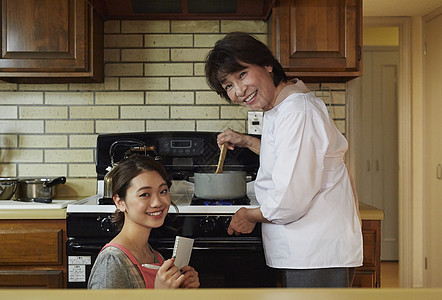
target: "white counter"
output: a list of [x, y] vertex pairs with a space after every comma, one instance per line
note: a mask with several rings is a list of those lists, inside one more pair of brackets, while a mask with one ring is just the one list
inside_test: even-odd
[[34, 201], [27, 202], [12, 200], [1, 200], [0, 203], [0, 210], [9, 210], [14, 209], [12, 210], [21, 209], [59, 209], [66, 208], [69, 203], [74, 203], [77, 201], [75, 200], [54, 200], [53, 199], [51, 203], [46, 203], [32, 202]]

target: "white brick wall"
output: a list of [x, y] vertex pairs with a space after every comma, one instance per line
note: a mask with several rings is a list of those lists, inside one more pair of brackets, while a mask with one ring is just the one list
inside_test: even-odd
[[[152, 21], [112, 20], [104, 23], [105, 35], [104, 40], [105, 83], [37, 84], [19, 84], [0, 82], [0, 177], [44, 177], [67, 176], [67, 184], [56, 187], [58, 195], [87, 196], [95, 193], [95, 151], [97, 135], [101, 133], [145, 131], [221, 131], [228, 127], [246, 133], [247, 109], [229, 104], [208, 88], [204, 75], [204, 58], [215, 42], [229, 32], [240, 30], [249, 32], [267, 44], [267, 23], [260, 21], [205, 20], [197, 21]], [[330, 112], [341, 131], [345, 132], [345, 84], [314, 84], [309, 86], [327, 103], [331, 102]]]

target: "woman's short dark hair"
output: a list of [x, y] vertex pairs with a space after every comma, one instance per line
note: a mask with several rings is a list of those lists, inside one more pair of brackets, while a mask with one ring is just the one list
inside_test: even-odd
[[[113, 196], [118, 195], [123, 201], [126, 197], [127, 191], [133, 179], [134, 178], [144, 171], [155, 171], [159, 173], [162, 178], [166, 181], [168, 188], [170, 188], [172, 184], [170, 177], [162, 164], [158, 162], [153, 158], [149, 156], [134, 155], [120, 161], [110, 172], [109, 174], [112, 184], [112, 192]], [[118, 224], [117, 225], [120, 229], [124, 221], [124, 213], [117, 210], [112, 221]]]
[[214, 48], [207, 54], [205, 65], [205, 72], [208, 85], [219, 95], [230, 102], [231, 101], [221, 84], [222, 79], [227, 75], [244, 69], [246, 67], [242, 63], [257, 65], [263, 67], [272, 66], [273, 80], [275, 87], [281, 82], [287, 82], [287, 77], [280, 63], [275, 58], [268, 47], [263, 43], [250, 35], [242, 32], [232, 32], [216, 42]]

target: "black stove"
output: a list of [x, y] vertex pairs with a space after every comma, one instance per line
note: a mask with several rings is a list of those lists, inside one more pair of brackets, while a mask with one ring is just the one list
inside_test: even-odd
[[114, 205], [114, 202], [112, 198], [107, 198], [107, 197], [105, 198], [103, 197], [98, 199], [98, 204], [101, 205]]
[[[134, 153], [151, 156], [163, 164], [173, 180], [189, 180], [195, 172], [210, 173], [214, 173], [217, 166], [220, 151], [217, 145], [216, 141], [218, 133], [214, 132], [143, 132], [139, 133], [102, 134], [97, 137], [97, 158], [96, 163], [97, 179], [102, 180], [107, 172], [106, 169], [113, 164], [112, 162], [116, 163], [125, 157]], [[244, 171], [253, 181], [256, 177], [257, 171], [259, 167], [259, 157], [247, 148], [237, 148], [227, 152], [224, 164], [224, 171]]]
[[[236, 236], [227, 235], [227, 229], [234, 212], [241, 207], [255, 205], [256, 199], [250, 195], [236, 199], [201, 199], [193, 196], [193, 191], [187, 191], [173, 197], [177, 201], [178, 211], [170, 210], [163, 226], [152, 230], [149, 240], [150, 245], [162, 254], [166, 259], [171, 257], [176, 234], [195, 239], [190, 264], [199, 272], [201, 288], [235, 288], [277, 287], [277, 271], [266, 266], [259, 223], [251, 234]], [[195, 172], [215, 173], [220, 151], [216, 142], [217, 132], [144, 132], [138, 133], [104, 134], [97, 137], [96, 169], [98, 182], [102, 182], [108, 167], [124, 158], [135, 153], [154, 157], [165, 166], [173, 181], [172, 189], [179, 183], [192, 186], [191, 180]], [[67, 222], [68, 288], [85, 288], [91, 268], [101, 248], [117, 234], [118, 230], [111, 221], [113, 209], [109, 206], [114, 204], [111, 198], [105, 198], [98, 196], [93, 211], [81, 210], [67, 210]], [[249, 180], [255, 180], [259, 165], [259, 157], [249, 150], [239, 148], [227, 153], [223, 170], [245, 171]], [[101, 212], [95, 207], [101, 207], [106, 213]]]

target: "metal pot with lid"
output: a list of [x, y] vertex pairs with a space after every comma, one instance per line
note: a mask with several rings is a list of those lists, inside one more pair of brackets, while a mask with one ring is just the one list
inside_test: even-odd
[[59, 177], [52, 179], [44, 178], [40, 178], [20, 179], [17, 184], [16, 196], [16, 200], [26, 202], [35, 201], [33, 202], [51, 203], [52, 199], [55, 195], [55, 186], [59, 184], [64, 184], [66, 181], [66, 177]]

